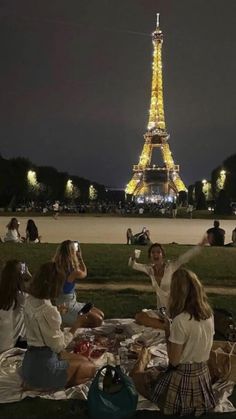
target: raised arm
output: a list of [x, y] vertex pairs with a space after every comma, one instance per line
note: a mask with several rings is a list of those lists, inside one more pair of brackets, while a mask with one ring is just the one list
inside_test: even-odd
[[81, 251], [77, 251], [76, 256], [77, 254], [78, 264], [79, 264], [78, 268], [73, 270], [69, 276], [68, 278], [68, 282], [74, 282], [74, 281], [83, 279], [87, 277], [87, 268], [83, 260], [82, 254]]
[[148, 275], [149, 275], [149, 269], [148, 265], [140, 263], [137, 262], [135, 256], [131, 256], [129, 259], [128, 264], [128, 266], [135, 270], [142, 272], [143, 272]]
[[171, 263], [173, 271], [174, 272], [180, 267], [184, 264], [186, 263], [192, 258], [200, 253], [204, 245], [208, 243], [208, 239], [206, 233], [201, 240], [198, 244], [199, 245], [194, 246], [186, 252], [178, 257], [178, 259], [172, 262]]

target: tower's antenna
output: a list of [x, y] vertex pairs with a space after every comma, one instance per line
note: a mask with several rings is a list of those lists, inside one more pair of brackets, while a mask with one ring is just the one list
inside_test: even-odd
[[159, 28], [160, 18], [160, 13], [157, 13], [157, 17], [156, 26], [157, 30]]

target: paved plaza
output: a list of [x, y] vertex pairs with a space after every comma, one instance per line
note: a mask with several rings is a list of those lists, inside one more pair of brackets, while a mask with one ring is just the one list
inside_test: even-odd
[[[134, 233], [138, 232], [145, 226], [150, 230], [152, 242], [169, 243], [175, 242], [181, 244], [197, 244], [206, 230], [213, 225], [213, 220], [191, 219], [180, 219], [131, 217], [91, 216], [60, 216], [56, 221], [53, 217], [46, 216], [44, 217], [35, 217], [33, 218], [37, 225], [43, 242], [54, 243], [58, 243], [67, 239], [78, 240], [82, 243], [115, 243], [120, 244], [126, 242], [126, 230], [130, 227]], [[221, 226], [226, 232], [226, 238], [225, 243], [230, 242], [232, 230], [236, 227], [236, 221], [232, 220], [221, 220]], [[3, 239], [6, 231], [6, 225], [9, 221], [11, 217], [0, 217], [0, 235]], [[18, 217], [20, 224], [20, 233], [24, 237], [27, 220], [32, 217]]]

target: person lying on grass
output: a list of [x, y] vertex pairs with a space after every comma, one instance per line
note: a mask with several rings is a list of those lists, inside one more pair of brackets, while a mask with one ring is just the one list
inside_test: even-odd
[[59, 294], [64, 281], [64, 274], [58, 270], [55, 262], [49, 262], [42, 265], [34, 277], [31, 285], [29, 289], [29, 295], [25, 302], [24, 313], [26, 332], [28, 346], [23, 360], [22, 369], [22, 375], [24, 382], [24, 389], [33, 389], [43, 391], [50, 391], [81, 384], [91, 379], [95, 373], [95, 365], [85, 357], [79, 354], [69, 353], [65, 351], [66, 347], [72, 340], [77, 329], [80, 328], [83, 321], [83, 315], [78, 317], [67, 333], [61, 330], [62, 322], [61, 316], [57, 307], [52, 305], [51, 300], [55, 299]]
[[[58, 270], [63, 274], [64, 278], [62, 288], [55, 302], [58, 305], [66, 304], [66, 309], [62, 316], [63, 325], [68, 326], [72, 325], [76, 320], [80, 311], [84, 307], [86, 303], [78, 302], [76, 297], [75, 284], [78, 283], [87, 276], [87, 269], [83, 259], [81, 249], [78, 243], [70, 240], [66, 240], [61, 243], [57, 249], [53, 260], [55, 263]], [[99, 309], [95, 307], [92, 307], [83, 319], [82, 327], [97, 327], [101, 325], [105, 314]]]
[[154, 367], [145, 369], [151, 357], [146, 347], [141, 350], [138, 360], [130, 374], [133, 379], [138, 392], [148, 399], [156, 403], [163, 413], [167, 415], [194, 415], [199, 416], [207, 413], [214, 408], [216, 402], [214, 397], [207, 363], [212, 345], [214, 332], [214, 320], [212, 311], [203, 288], [197, 277], [192, 271], [181, 268], [174, 272], [171, 283], [169, 303], [169, 310], [172, 322], [168, 318], [164, 321], [169, 365], [164, 371]]
[[[161, 307], [168, 308], [168, 304], [172, 274], [181, 266], [189, 261], [191, 258], [200, 253], [202, 246], [208, 243], [207, 237], [205, 234], [204, 236], [198, 245], [192, 248], [183, 254], [179, 256], [179, 258], [173, 261], [165, 261], [165, 252], [161, 244], [155, 243], [150, 246], [148, 250], [148, 255], [150, 263], [146, 264], [138, 263], [135, 254], [129, 258], [129, 266], [136, 270], [146, 273], [149, 277], [156, 294], [157, 304], [157, 309], [160, 309]], [[157, 328], [162, 328], [162, 323], [159, 318], [158, 311], [156, 310], [144, 310], [144, 311], [137, 313], [135, 318], [138, 323], [147, 326]]]

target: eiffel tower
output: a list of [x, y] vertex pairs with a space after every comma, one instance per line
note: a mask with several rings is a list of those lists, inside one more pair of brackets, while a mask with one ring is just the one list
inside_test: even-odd
[[[125, 190], [126, 194], [130, 194], [136, 199], [140, 198], [146, 201], [155, 201], [165, 199], [175, 199], [179, 192], [187, 190], [179, 174], [179, 165], [175, 165], [170, 149], [168, 141], [170, 137], [166, 129], [163, 100], [162, 63], [162, 56], [163, 34], [159, 26], [159, 14], [157, 14], [157, 22], [156, 29], [152, 34], [153, 51], [152, 80], [151, 100], [149, 114], [149, 119], [146, 133], [144, 135], [144, 144], [142, 152], [140, 156], [138, 164], [133, 166], [133, 175]], [[159, 149], [163, 165], [152, 164], [152, 157], [154, 149]]]

